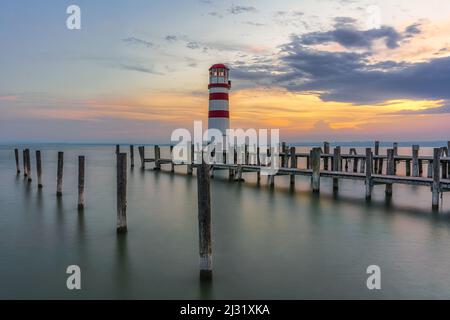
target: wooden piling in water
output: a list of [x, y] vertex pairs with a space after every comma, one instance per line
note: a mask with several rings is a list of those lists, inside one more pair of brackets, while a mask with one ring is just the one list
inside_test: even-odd
[[134, 145], [130, 145], [130, 167], [133, 168], [134, 168]]
[[116, 155], [120, 153], [120, 145], [116, 145], [116, 152], [115, 150]]
[[[324, 142], [323, 147], [324, 154], [329, 154], [330, 152], [330, 143], [328, 142]], [[327, 171], [329, 170], [329, 157], [324, 157], [324, 170]]]
[[192, 175], [193, 173], [193, 168], [195, 157], [195, 152], [194, 145], [191, 141], [187, 142], [187, 149], [188, 153], [187, 162], [188, 162], [187, 167], [187, 173], [188, 175]]
[[[442, 162], [442, 164], [441, 171], [442, 171], [441, 175], [442, 179], [447, 179], [448, 175], [448, 163], [446, 162]], [[447, 147], [442, 147], [441, 150], [441, 157], [448, 157], [448, 151]]]
[[410, 160], [406, 160], [405, 166], [406, 176], [411, 176], [411, 162]]
[[431, 160], [428, 161], [427, 170], [427, 176], [428, 178], [432, 178], [433, 176], [433, 161]]
[[[388, 149], [387, 152], [387, 163], [386, 174], [389, 175], [393, 175], [395, 174], [394, 167], [394, 150], [392, 149]], [[392, 184], [387, 182], [385, 191], [386, 195], [392, 195]]]
[[412, 148], [412, 170], [413, 177], [419, 177], [419, 159], [418, 161], [419, 153], [419, 145], [413, 145]]
[[127, 221], [126, 217], [127, 201], [127, 158], [125, 153], [119, 153], [117, 156], [117, 217], [117, 233], [123, 233], [127, 232]]
[[365, 181], [366, 191], [366, 198], [367, 200], [371, 199], [372, 190], [373, 186], [372, 176], [373, 156], [371, 148], [366, 148], [366, 154], [365, 165], [366, 177]]
[[[379, 141], [375, 141], [374, 154], [376, 156], [380, 155], [379, 154], [379, 147], [380, 143]], [[379, 159], [374, 159], [374, 172], [376, 173], [380, 172], [378, 170], [379, 164]]]
[[[261, 166], [260, 152], [260, 148], [259, 145], [256, 149], [257, 154], [256, 155], [256, 162], [257, 166]], [[257, 183], [260, 183], [261, 179], [261, 173], [259, 169], [257, 172]]]
[[175, 167], [173, 154], [173, 150], [174, 146], [172, 144], [170, 147], [170, 159], [172, 160], [171, 163], [171, 172], [174, 173], [175, 171]]
[[17, 148], [13, 151], [15, 152], [15, 156], [16, 170], [17, 175], [19, 175], [21, 171], [20, 172], [19, 156], [19, 151]]
[[319, 148], [313, 148], [311, 155], [312, 175], [312, 186], [313, 192], [317, 193], [320, 192], [320, 169], [321, 153], [321, 149]]
[[[393, 143], [393, 148], [394, 156], [395, 157], [398, 156], [398, 143], [396, 142]], [[394, 160], [394, 174], [398, 173], [397, 172], [397, 162], [394, 157]]]
[[[291, 168], [296, 169], [297, 167], [297, 157], [295, 156], [296, 150], [296, 148], [295, 147], [291, 147], [290, 150], [290, 158], [291, 162], [290, 165]], [[293, 172], [290, 176], [290, 184], [291, 186], [295, 186], [295, 175]]]
[[[359, 162], [357, 157], [356, 156], [353, 160], [353, 172], [356, 173], [358, 172], [358, 162]], [[353, 152], [354, 155], [358, 155], [357, 154], [356, 148], [352, 148], [351, 150], [351, 152], [352, 150], [351, 155], [352, 153]]]
[[28, 148], [26, 154], [26, 158], [27, 172], [28, 182], [30, 182], [32, 181], [31, 166], [31, 162], [30, 151]]
[[83, 210], [85, 205], [84, 189], [85, 183], [85, 156], [79, 156], [78, 159], [78, 210]]
[[197, 182], [198, 204], [199, 251], [200, 261], [200, 281], [208, 281], [212, 280], [212, 239], [211, 216], [210, 191], [210, 176], [209, 172], [210, 168], [206, 163], [203, 163], [197, 167]]
[[[341, 153], [341, 148], [340, 146], [336, 146], [334, 149], [333, 160], [333, 171], [340, 171], [342, 170]], [[336, 190], [338, 189], [339, 183], [339, 179], [337, 178], [333, 178], [333, 189]]]
[[37, 174], [38, 188], [43, 188], [42, 177], [42, 167], [41, 152], [40, 150], [36, 150], [36, 170]]
[[160, 153], [160, 147], [157, 145], [155, 145], [154, 148], [154, 155], [155, 165], [154, 170], [158, 171], [161, 169], [160, 158], [161, 160]]
[[27, 177], [28, 173], [27, 175], [27, 159], [26, 155], [27, 149], [24, 149], [22, 152], [23, 161], [24, 177]]
[[141, 169], [145, 169], [145, 147], [143, 146], [139, 146], [138, 149], [139, 154], [141, 163]]
[[432, 208], [436, 210], [439, 206], [440, 181], [440, 149], [438, 148], [434, 148], [433, 157], [433, 174], [432, 195]]
[[62, 152], [58, 152], [57, 172], [57, 190], [56, 195], [59, 197], [63, 196], [62, 195], [63, 175], [63, 161], [64, 153]]

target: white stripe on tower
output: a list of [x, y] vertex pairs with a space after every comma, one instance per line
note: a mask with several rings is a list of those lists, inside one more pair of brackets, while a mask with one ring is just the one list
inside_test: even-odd
[[209, 103], [208, 128], [211, 129], [217, 129], [221, 131], [224, 136], [229, 126], [229, 91], [231, 84], [228, 79], [229, 73], [229, 69], [223, 64], [214, 64], [209, 70]]

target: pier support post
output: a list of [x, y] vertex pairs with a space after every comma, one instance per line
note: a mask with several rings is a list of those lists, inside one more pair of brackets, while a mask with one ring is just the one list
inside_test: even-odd
[[155, 165], [154, 170], [159, 171], [161, 169], [160, 156], [160, 147], [157, 145], [155, 145], [154, 148], [154, 155]]
[[203, 163], [197, 167], [197, 182], [198, 204], [198, 215], [199, 237], [200, 272], [200, 281], [212, 281], [212, 239], [211, 216], [210, 193], [210, 182], [209, 165]]
[[395, 160], [395, 157], [399, 156], [398, 155], [398, 143], [396, 142], [393, 143], [394, 160], [394, 174], [398, 173], [397, 172], [397, 160]]
[[[330, 143], [328, 142], [324, 142], [324, 154], [328, 155], [330, 152]], [[327, 171], [329, 170], [329, 158], [330, 157], [326, 156], [324, 158], [324, 170]]]
[[[341, 148], [340, 146], [336, 146], [334, 149], [333, 160], [333, 171], [337, 172], [342, 170], [341, 153]], [[333, 188], [334, 190], [338, 190], [339, 184], [339, 179], [337, 178], [333, 178]]]
[[30, 182], [32, 181], [31, 168], [31, 163], [30, 150], [28, 149], [26, 149], [26, 162], [27, 170], [28, 182]]
[[117, 144], [116, 147], [116, 152], [115, 150], [116, 155], [120, 153], [120, 145]]
[[193, 169], [195, 157], [195, 152], [194, 145], [191, 141], [187, 142], [188, 158], [187, 170], [187, 174], [190, 175], [194, 174], [193, 173]]
[[[442, 174], [441, 172], [442, 179], [447, 179], [448, 175], [448, 162], [442, 162]], [[441, 156], [443, 157], [447, 157], [449, 156], [448, 151], [449, 151], [447, 147], [443, 147], [441, 150]]]
[[319, 148], [313, 148], [311, 155], [312, 173], [312, 184], [313, 192], [317, 193], [320, 192], [320, 167], [321, 153], [321, 149]]
[[410, 160], [406, 160], [405, 167], [406, 172], [406, 176], [411, 176], [411, 162]]
[[56, 195], [61, 198], [62, 194], [63, 174], [63, 163], [64, 153], [62, 152], [58, 152], [57, 171], [57, 190]]
[[24, 176], [25, 177], [27, 177], [28, 173], [27, 175], [27, 159], [26, 155], [27, 149], [24, 149], [22, 152], [23, 160]]
[[[296, 149], [295, 147], [291, 147], [290, 150], [291, 163], [290, 165], [292, 169], [297, 169], [297, 158], [295, 154], [296, 153]], [[290, 184], [291, 186], [295, 186], [295, 173], [291, 173], [290, 178]]]
[[141, 163], [141, 169], [144, 170], [145, 168], [145, 147], [143, 146], [139, 146], [138, 149], [140, 159]]
[[127, 158], [125, 153], [119, 153], [117, 156], [117, 217], [117, 230], [116, 228], [117, 233], [123, 233], [127, 232], [127, 221], [126, 217], [127, 201]]
[[432, 194], [432, 208], [436, 210], [439, 206], [440, 181], [440, 150], [439, 148], [435, 148], [433, 154], [433, 173]]
[[372, 190], [373, 186], [372, 175], [372, 168], [373, 156], [371, 148], [366, 148], [366, 156], [365, 160], [366, 174], [365, 182], [366, 190], [366, 199], [369, 200], [371, 199]]
[[427, 176], [428, 178], [432, 178], [433, 176], [433, 161], [431, 160], [428, 161], [427, 170]]
[[171, 172], [174, 173], [175, 171], [175, 167], [173, 155], [173, 150], [174, 146], [172, 144], [170, 147], [170, 151], [171, 167]]
[[413, 177], [419, 177], [419, 159], [418, 161], [419, 153], [419, 145], [413, 145], [412, 148], [412, 163], [413, 171], [412, 169]]
[[15, 156], [16, 170], [17, 175], [19, 175], [21, 171], [20, 172], [19, 156], [19, 151], [17, 148], [13, 151], [15, 152]]
[[[256, 163], [259, 168], [261, 165], [260, 153], [260, 149], [259, 145], [256, 149], [257, 154], [256, 155]], [[261, 179], [261, 175], [260, 168], [257, 172], [257, 183], [260, 183]]]
[[[386, 174], [389, 175], [395, 175], [394, 166], [394, 150], [392, 149], [388, 149], [387, 152], [387, 167]], [[387, 183], [385, 192], [388, 196], [392, 195], [392, 185], [391, 183]]]
[[[379, 141], [375, 141], [374, 154], [376, 156], [380, 155], [379, 154], [379, 149], [380, 143]], [[376, 173], [380, 172], [378, 171], [379, 163], [379, 159], [375, 157], [374, 162], [374, 172]]]
[[85, 179], [85, 156], [79, 156], [78, 159], [78, 210], [83, 210], [85, 205], [84, 191]]
[[39, 189], [43, 188], [42, 179], [42, 167], [41, 152], [40, 150], [36, 150], [36, 169], [37, 173], [38, 187]]
[[134, 145], [130, 145], [130, 167], [133, 168], [134, 168]]

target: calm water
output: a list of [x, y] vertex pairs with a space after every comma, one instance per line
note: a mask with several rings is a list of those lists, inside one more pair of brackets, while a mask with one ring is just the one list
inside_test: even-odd
[[[308, 177], [297, 177], [295, 190], [289, 189], [289, 177], [277, 177], [275, 190], [268, 190], [264, 177], [260, 187], [255, 183], [254, 174], [245, 174], [246, 182], [241, 184], [230, 182], [218, 173], [212, 183], [214, 281], [211, 287], [201, 287], [198, 281], [198, 251], [196, 189], [196, 177], [185, 176], [185, 167], [177, 168], [177, 173], [141, 171], [138, 166], [129, 172], [128, 207], [128, 235], [118, 237], [115, 231], [115, 159], [114, 146], [32, 146], [32, 174], [35, 179], [34, 149], [39, 148], [43, 153], [44, 190], [38, 191], [36, 178], [30, 185], [20, 176], [16, 176], [13, 149], [5, 146], [0, 148], [0, 299], [33, 298], [189, 299], [262, 299], [365, 298], [381, 299], [398, 298], [450, 298], [450, 197], [445, 193], [440, 213], [431, 213], [431, 193], [428, 187], [394, 186], [393, 201], [385, 201], [384, 186], [375, 186], [373, 201], [369, 204], [364, 201], [364, 184], [357, 181], [341, 181], [339, 193], [333, 196], [331, 180], [322, 178], [320, 196], [312, 196]], [[83, 214], [77, 212], [77, 157], [80, 153], [86, 155], [86, 208]], [[75, 292], [66, 290], [66, 267], [74, 263], [82, 268], [82, 290]], [[382, 273], [382, 290], [376, 292], [366, 289], [366, 267], [372, 264], [380, 265]], [[63, 199], [56, 200], [56, 160], [58, 150], [65, 151]], [[401, 149], [400, 153], [409, 154], [410, 148]], [[423, 149], [422, 153], [431, 153], [431, 149]]]

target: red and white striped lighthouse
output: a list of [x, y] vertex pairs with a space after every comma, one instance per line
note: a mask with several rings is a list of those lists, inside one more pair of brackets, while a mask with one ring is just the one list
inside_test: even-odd
[[231, 87], [231, 81], [228, 80], [229, 74], [229, 70], [227, 66], [223, 64], [214, 64], [209, 70], [209, 104], [208, 127], [210, 129], [217, 129], [221, 131], [223, 135], [226, 135], [226, 130], [229, 129], [229, 91]]

